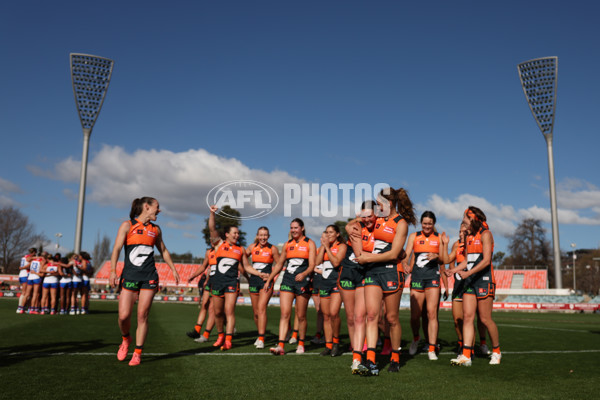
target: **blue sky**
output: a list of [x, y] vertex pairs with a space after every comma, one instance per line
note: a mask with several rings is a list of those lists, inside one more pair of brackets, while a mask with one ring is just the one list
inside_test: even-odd
[[[0, 175], [0, 205], [18, 206], [50, 240], [60, 231], [62, 251], [73, 248], [82, 143], [82, 136], [70, 82], [69, 52], [93, 54], [116, 60], [112, 81], [91, 138], [82, 248], [91, 250], [98, 234], [114, 238], [119, 222], [126, 219], [132, 198], [146, 195], [158, 197], [164, 213], [158, 218], [169, 250], [202, 254], [205, 248], [200, 232], [207, 216], [206, 195], [213, 186], [234, 179], [255, 179], [279, 189], [283, 183], [386, 183], [407, 188], [419, 212], [432, 209], [438, 216], [438, 228], [456, 237], [461, 212], [469, 203], [484, 209], [496, 238], [496, 250], [506, 251], [507, 236], [525, 216], [543, 220], [551, 241], [546, 145], [523, 96], [516, 64], [536, 57], [559, 56], [558, 95], [554, 142], [555, 173], [558, 192], [561, 248], [597, 248], [600, 244], [600, 186], [598, 152], [600, 142], [595, 116], [599, 107], [599, 5], [594, 1], [414, 2], [386, 1], [221, 1], [125, 2], [21, 1], [0, 5], [0, 48], [3, 56], [0, 130], [3, 140]], [[264, 219], [243, 222], [250, 239], [259, 225], [269, 225], [275, 244], [286, 240], [289, 220], [276, 211]], [[304, 218], [313, 239], [331, 219]]]

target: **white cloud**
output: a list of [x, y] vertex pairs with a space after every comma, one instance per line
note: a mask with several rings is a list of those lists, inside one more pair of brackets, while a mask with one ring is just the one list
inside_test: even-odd
[[[250, 168], [237, 159], [221, 157], [210, 153], [203, 149], [193, 149], [177, 153], [166, 150], [137, 150], [131, 153], [118, 146], [105, 146], [89, 160], [88, 169], [86, 201], [119, 208], [127, 208], [135, 197], [152, 196], [158, 199], [165, 214], [178, 221], [188, 221], [192, 215], [206, 215], [208, 211], [206, 200], [209, 191], [216, 186], [227, 182], [239, 180], [254, 180], [269, 186], [279, 195], [279, 205], [274, 213], [278, 215], [283, 215], [284, 184], [303, 184], [307, 182], [284, 171], [276, 170], [271, 172]], [[310, 217], [306, 217], [307, 231], [310, 235], [321, 234], [322, 227], [339, 219], [346, 219], [355, 215], [356, 209], [354, 185], [350, 190], [349, 197], [345, 199], [341, 189], [335, 190], [336, 185], [331, 186], [337, 195], [337, 214], [330, 217], [315, 215], [314, 210], [319, 214], [325, 210], [331, 210], [329, 192], [325, 191], [323, 185], [314, 184], [315, 188], [309, 185], [306, 199], [304, 189], [295, 192], [303, 198], [297, 202], [290, 202], [291, 216], [307, 215], [302, 209], [309, 210]], [[70, 158], [57, 164], [53, 170], [43, 170], [31, 165], [28, 169], [35, 174], [74, 183], [79, 182], [80, 161]], [[360, 192], [365, 198], [359, 197], [360, 201], [373, 197], [368, 190], [375, 190], [376, 186], [367, 185]], [[256, 211], [253, 204], [247, 205], [241, 211], [243, 216], [254, 215]], [[76, 198], [76, 193], [66, 188], [63, 194], [70, 198]], [[304, 207], [309, 196], [316, 207]], [[176, 226], [173, 221], [173, 228], [187, 230], [189, 226]]]
[[22, 193], [21, 188], [17, 185], [11, 182], [0, 177], [0, 207], [18, 206], [18, 203], [10, 197], [10, 194], [17, 193]]
[[[207, 194], [215, 186], [224, 182], [236, 180], [253, 180], [265, 183], [281, 194], [285, 183], [301, 183], [302, 180], [283, 171], [274, 171], [270, 172], [249, 168], [237, 159], [221, 157], [210, 153], [203, 149], [193, 149], [177, 153], [166, 150], [139, 150], [129, 153], [119, 146], [105, 146], [89, 160], [88, 168], [86, 200], [106, 206], [113, 206], [119, 208], [128, 208], [134, 198], [144, 196], [151, 196], [158, 199], [165, 214], [180, 221], [185, 221], [193, 214], [206, 214], [208, 207], [206, 203]], [[35, 174], [74, 183], [80, 180], [80, 160], [69, 158], [56, 165], [53, 171], [45, 171], [35, 167], [28, 167]], [[70, 197], [75, 194], [68, 191], [64, 194]]]
[[[525, 209], [515, 210], [513, 206], [492, 203], [486, 199], [469, 194], [463, 194], [453, 200], [434, 194], [423, 204], [417, 204], [416, 207], [418, 211], [432, 210], [437, 216], [455, 221], [462, 219], [463, 212], [470, 204], [483, 210], [493, 231], [502, 235], [509, 235], [513, 233], [517, 225], [525, 218], [533, 218], [549, 224], [551, 223], [551, 216], [550, 209], [535, 205]], [[590, 184], [582, 181], [569, 180], [564, 184], [562, 192], [563, 196], [580, 196], [572, 209], [564, 206], [558, 209], [559, 224], [586, 225], [600, 225], [600, 191]], [[585, 187], [592, 190], [576, 192], [567, 192], [566, 187], [574, 189]]]
[[0, 177], [0, 192], [16, 193], [20, 193], [22, 192], [21, 188], [17, 185], [11, 182]]
[[185, 238], [192, 239], [198, 239], [199, 237], [200, 236], [187, 232], [183, 232], [182, 236]]
[[0, 207], [18, 206], [18, 205], [14, 200], [9, 197], [4, 195], [0, 195]]
[[[221, 157], [202, 149], [193, 149], [177, 153], [166, 150], [137, 150], [130, 153], [117, 146], [104, 146], [88, 163], [88, 176], [87, 201], [127, 210], [133, 198], [148, 195], [160, 200], [162, 210], [174, 220], [168, 222], [173, 228], [185, 231], [196, 230], [204, 221], [187, 224], [192, 216], [207, 214], [206, 196], [215, 185], [234, 180], [253, 180], [269, 185], [279, 194], [281, 203], [275, 214], [283, 215], [283, 188], [286, 183], [302, 184], [307, 182], [284, 171], [267, 171], [250, 168], [237, 159]], [[513, 206], [493, 203], [482, 197], [466, 193], [450, 200], [438, 194], [431, 195], [424, 203], [414, 205], [419, 213], [426, 210], [433, 210], [439, 218], [459, 222], [466, 207], [472, 205], [481, 208], [485, 213], [494, 232], [500, 235], [511, 235], [522, 218], [535, 218], [550, 224], [550, 209], [534, 205], [530, 207], [516, 210]], [[560, 183], [558, 192], [559, 200], [559, 221], [565, 224], [600, 225], [600, 189], [589, 183], [575, 179], [567, 179]], [[54, 169], [46, 170], [33, 166], [27, 167], [35, 174], [74, 183], [79, 182], [80, 161], [70, 158], [56, 165]], [[308, 235], [318, 239], [324, 226], [338, 219], [346, 219], [339, 211], [338, 215], [330, 218], [314, 216], [304, 218]], [[0, 178], [0, 190], [5, 191], [19, 191], [18, 186]], [[292, 216], [302, 215], [301, 205], [292, 206]], [[0, 193], [0, 206], [12, 200]], [[76, 194], [67, 189], [65, 196], [76, 199]], [[245, 207], [242, 214], [254, 212], [250, 207]], [[316, 194], [320, 201], [327, 201], [322, 194]], [[350, 208], [356, 205], [350, 200]]]
[[[438, 194], [434, 194], [428, 199], [424, 205], [418, 204], [415, 207], [420, 211], [431, 210], [439, 217], [443, 217], [451, 220], [458, 221], [462, 220], [464, 210], [469, 206], [474, 206], [480, 208], [486, 215], [488, 222], [495, 232], [502, 235], [512, 234], [518, 223], [519, 219], [513, 207], [504, 205], [495, 205], [481, 197], [469, 194], [462, 194], [456, 200], [452, 200], [444, 198]], [[456, 229], [458, 231], [458, 223]]]
[[574, 210], [591, 208], [600, 206], [600, 189], [592, 184], [578, 179], [569, 178], [563, 181], [558, 185], [557, 192], [557, 200], [560, 207]]

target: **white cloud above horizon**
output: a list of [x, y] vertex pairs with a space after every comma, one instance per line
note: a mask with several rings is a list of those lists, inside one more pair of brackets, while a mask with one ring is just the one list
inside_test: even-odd
[[22, 191], [20, 187], [12, 182], [7, 180], [0, 177], [0, 207], [18, 206], [18, 203], [12, 198], [12, 194], [21, 193]]
[[[301, 179], [281, 170], [267, 171], [250, 168], [237, 159], [218, 156], [203, 149], [191, 149], [180, 153], [167, 150], [137, 150], [129, 153], [121, 147], [105, 145], [91, 157], [88, 167], [87, 201], [118, 208], [126, 208], [135, 197], [150, 195], [159, 199], [166, 214], [182, 224], [172, 222], [174, 229], [189, 230], [189, 219], [195, 215], [207, 215], [206, 196], [212, 188], [224, 182], [236, 180], [253, 180], [267, 184], [275, 190], [283, 202], [283, 186], [287, 183], [307, 183]], [[432, 210], [440, 217], [453, 221], [459, 221], [466, 206], [475, 205], [485, 212], [494, 231], [502, 235], [510, 235], [523, 218], [536, 218], [550, 224], [550, 209], [535, 205], [517, 210], [513, 205], [496, 204], [484, 198], [466, 193], [452, 199], [446, 198], [439, 194], [433, 194], [422, 204], [415, 204], [417, 211]], [[558, 186], [559, 220], [561, 224], [600, 225], [600, 188], [582, 180], [569, 178], [560, 182]], [[36, 175], [73, 183], [79, 182], [80, 160], [69, 158], [58, 163], [51, 170], [29, 165], [29, 170]], [[324, 226], [340, 218], [321, 218], [306, 220], [307, 233], [315, 237], [321, 232]], [[16, 192], [20, 189], [10, 182], [0, 178], [0, 204], [4, 204], [7, 193]], [[64, 194], [69, 197], [76, 195], [68, 190]], [[284, 212], [280, 207], [278, 212], [281, 216]]]

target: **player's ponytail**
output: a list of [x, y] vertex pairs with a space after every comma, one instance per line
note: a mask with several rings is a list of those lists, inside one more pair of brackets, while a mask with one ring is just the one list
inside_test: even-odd
[[403, 188], [399, 188], [399, 189], [395, 191], [396, 202], [395, 206], [398, 212], [409, 224], [416, 225], [417, 220], [415, 214], [414, 208], [407, 191]]
[[409, 197], [407, 192], [404, 188], [394, 189], [390, 187], [382, 190], [379, 194], [379, 196], [391, 202], [391, 205], [396, 211], [399, 214], [410, 224], [415, 225], [417, 220], [415, 214], [414, 208], [412, 202]]

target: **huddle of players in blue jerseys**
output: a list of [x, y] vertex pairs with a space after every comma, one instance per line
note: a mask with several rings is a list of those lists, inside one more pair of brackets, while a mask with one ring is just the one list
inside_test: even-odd
[[53, 255], [45, 251], [40, 252], [35, 248], [30, 248], [28, 253], [21, 258], [19, 270], [19, 280], [21, 287], [21, 294], [16, 312], [20, 314], [34, 314], [66, 315], [87, 314], [89, 305], [90, 277], [94, 274], [90, 255], [86, 252], [74, 254], [69, 258], [63, 257], [58, 253]]

